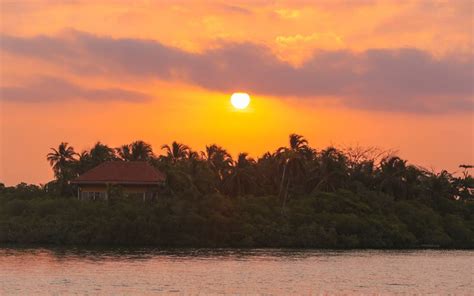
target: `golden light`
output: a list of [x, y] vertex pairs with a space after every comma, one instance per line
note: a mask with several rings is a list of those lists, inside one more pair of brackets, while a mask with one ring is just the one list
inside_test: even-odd
[[244, 109], [249, 105], [250, 101], [250, 96], [246, 93], [236, 92], [238, 93], [233, 93], [231, 97], [231, 103], [235, 108], [240, 109]]

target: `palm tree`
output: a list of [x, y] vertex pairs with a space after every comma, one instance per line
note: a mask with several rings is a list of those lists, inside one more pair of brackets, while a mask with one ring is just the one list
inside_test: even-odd
[[283, 208], [283, 211], [288, 197], [290, 186], [295, 182], [298, 177], [302, 178], [305, 174], [305, 168], [304, 164], [305, 160], [312, 158], [314, 155], [314, 151], [308, 145], [308, 141], [303, 136], [296, 134], [290, 134], [289, 139], [290, 147], [281, 147], [277, 150], [276, 155], [280, 159], [281, 177], [279, 195], [283, 200], [282, 210]]
[[406, 161], [398, 157], [394, 156], [392, 157], [386, 158], [381, 161], [379, 171], [379, 177], [380, 181], [379, 186], [380, 190], [384, 192], [392, 195], [398, 198], [404, 197], [406, 194], [406, 172], [407, 170]]
[[281, 181], [280, 166], [280, 160], [276, 153], [267, 152], [261, 157], [258, 160], [256, 168], [258, 172], [257, 177], [259, 186], [262, 190], [262, 194], [271, 194], [275, 195], [279, 194], [279, 190]]
[[176, 163], [177, 161], [185, 159], [189, 156], [191, 151], [189, 147], [183, 144], [178, 143], [174, 140], [171, 145], [163, 145], [161, 148], [167, 153], [166, 158], [172, 162], [172, 163]]
[[201, 158], [201, 154], [195, 151], [189, 149], [187, 154], [187, 158], [181, 159], [178, 163], [174, 163], [172, 165], [175, 169], [179, 169], [186, 173], [190, 182], [189, 189], [193, 192], [198, 192], [202, 194], [209, 193], [219, 192], [218, 188], [220, 184], [217, 181], [215, 177], [215, 173], [213, 172], [205, 159]]
[[459, 167], [463, 167], [465, 169], [462, 174], [462, 178], [461, 176], [455, 178], [451, 176], [451, 183], [457, 193], [451, 197], [455, 199], [470, 200], [474, 200], [474, 179], [469, 173], [468, 169], [472, 167], [473, 166], [466, 165], [462, 165]]
[[425, 169], [413, 165], [409, 165], [406, 169], [404, 176], [405, 190], [405, 197], [412, 199], [419, 195], [423, 190], [422, 182], [427, 173]]
[[89, 152], [90, 151], [85, 150], [83, 151], [79, 154], [78, 155], [79, 159], [77, 160], [82, 161], [90, 157]]
[[188, 155], [188, 159], [193, 160], [201, 160], [200, 155], [200, 153], [196, 151], [194, 151], [190, 149], [189, 148]]
[[362, 185], [366, 188], [370, 189], [374, 189], [375, 185], [374, 175], [375, 167], [373, 160], [363, 160], [358, 162], [352, 162], [348, 167], [349, 172], [348, 172], [351, 183], [356, 186]]
[[[348, 176], [346, 156], [340, 151], [333, 147], [329, 147], [321, 152], [318, 160], [314, 163], [315, 165], [310, 174], [309, 184], [314, 184], [316, 180], [316, 185], [312, 189], [312, 191], [317, 191], [323, 189], [327, 191], [334, 191], [338, 188], [344, 187], [344, 184]], [[370, 166], [367, 166], [366, 169], [370, 169]]]
[[89, 154], [89, 151], [85, 150], [78, 154], [78, 159], [75, 163], [75, 167], [74, 169], [77, 175], [81, 175], [82, 174], [91, 168], [91, 158]]
[[115, 149], [118, 155], [122, 160], [129, 161], [149, 161], [153, 159], [154, 155], [152, 150], [152, 146], [144, 141], [139, 140], [127, 145], [123, 145]]
[[116, 148], [115, 149], [117, 154], [119, 158], [125, 161], [129, 161], [132, 160], [131, 148], [130, 145], [126, 144]]
[[91, 150], [90, 149], [89, 155], [92, 161], [95, 165], [99, 164], [103, 162], [114, 160], [116, 159], [116, 157], [114, 149], [109, 147], [108, 146], [101, 143], [102, 142], [97, 142]]
[[249, 194], [255, 192], [256, 182], [255, 169], [254, 167], [256, 163], [254, 159], [248, 157], [248, 153], [239, 153], [237, 161], [233, 162], [231, 167], [230, 174], [225, 177], [224, 183], [224, 187], [227, 192], [231, 195], [235, 196], [239, 196], [243, 194]]
[[95, 167], [104, 162], [110, 161], [118, 159], [115, 153], [115, 149], [111, 148], [106, 145], [101, 143], [102, 142], [97, 142], [94, 146], [90, 151], [84, 151], [79, 155], [79, 159], [76, 165], [76, 170], [78, 174], [82, 174], [82, 173]]
[[295, 133], [289, 135], [289, 137], [290, 149], [295, 151], [303, 149], [307, 147], [308, 147], [308, 142], [302, 135], [294, 134]]
[[131, 144], [131, 149], [130, 147], [132, 158], [132, 160], [141, 161], [147, 161], [153, 158], [153, 154], [152, 147], [150, 144], [146, 143], [143, 141], [139, 140], [132, 143]]
[[72, 146], [69, 146], [67, 142], [63, 142], [56, 148], [49, 148], [53, 151], [47, 154], [47, 159], [53, 169], [56, 179], [67, 179], [70, 174], [71, 164], [76, 161], [75, 157], [77, 154]]
[[441, 171], [443, 172], [437, 173], [428, 173], [425, 177], [424, 183], [424, 188], [427, 192], [430, 199], [435, 200], [442, 198], [446, 198], [451, 199], [455, 197], [459, 192], [455, 187], [453, 183], [453, 176], [445, 170]]
[[232, 165], [232, 158], [226, 150], [219, 146], [214, 144], [206, 147], [206, 151], [202, 153], [204, 159], [206, 160], [210, 167], [215, 173], [219, 181], [222, 181], [227, 174], [228, 174], [230, 169]]

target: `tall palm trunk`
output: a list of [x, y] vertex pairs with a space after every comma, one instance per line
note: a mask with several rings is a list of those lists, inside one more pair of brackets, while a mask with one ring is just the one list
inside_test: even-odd
[[286, 202], [288, 198], [290, 182], [290, 178], [288, 176], [288, 180], [286, 186], [285, 192], [283, 198], [282, 204], [282, 208], [281, 210], [282, 214], [284, 214], [286, 210]]
[[278, 195], [280, 198], [283, 190], [284, 182], [286, 174], [286, 171], [288, 163], [286, 160], [284, 167], [282, 175], [282, 178], [280, 184], [280, 186], [279, 195]]

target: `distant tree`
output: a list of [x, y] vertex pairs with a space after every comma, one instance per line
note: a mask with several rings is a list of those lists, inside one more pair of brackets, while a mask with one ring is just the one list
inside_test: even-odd
[[80, 174], [84, 173], [84, 172], [93, 168], [104, 162], [116, 160], [117, 158], [116, 154], [114, 149], [108, 146], [101, 143], [102, 142], [98, 142], [88, 151], [83, 151], [79, 156], [79, 160], [77, 164], [77, 169]]
[[49, 148], [53, 151], [47, 154], [47, 159], [53, 169], [56, 179], [70, 179], [71, 175], [72, 164], [76, 161], [75, 157], [77, 154], [72, 146], [69, 146], [67, 142], [63, 142], [56, 148]]
[[102, 142], [97, 142], [91, 150], [90, 149], [89, 155], [91, 159], [92, 162], [96, 165], [103, 162], [115, 160], [117, 158], [115, 154], [115, 150], [106, 145], [101, 143]]
[[[321, 190], [326, 191], [334, 191], [338, 188], [344, 188], [346, 182], [348, 177], [348, 168], [345, 155], [340, 151], [333, 147], [329, 147], [321, 152], [318, 160], [314, 162], [311, 173], [310, 184], [313, 183], [312, 191], [317, 191]], [[370, 167], [366, 167], [365, 169], [370, 169]]]
[[191, 160], [201, 160], [201, 153], [200, 153], [197, 151], [196, 151], [189, 149], [188, 154], [188, 158]]
[[212, 193], [218, 191], [218, 180], [215, 179], [215, 175], [209, 166], [206, 160], [201, 158], [201, 154], [195, 151], [189, 150], [188, 158], [184, 163], [187, 171], [191, 178], [194, 187], [201, 193]]
[[407, 165], [403, 180], [405, 184], [405, 198], [410, 199], [414, 199], [422, 194], [423, 189], [422, 185], [423, 179], [427, 174], [426, 170], [416, 166], [412, 165]]
[[366, 147], [360, 146], [355, 146], [353, 147], [343, 147], [340, 151], [345, 155], [348, 167], [350, 168], [359, 164], [364, 163], [370, 162], [374, 163], [380, 163], [383, 159], [387, 159], [397, 154], [397, 151], [392, 149], [381, 149], [377, 147], [371, 146]]
[[380, 190], [388, 194], [392, 195], [398, 199], [406, 196], [406, 176], [407, 168], [406, 161], [396, 156], [394, 156], [382, 160], [380, 166], [378, 173], [380, 181], [379, 186]]
[[467, 169], [463, 172], [463, 173], [461, 177], [454, 178], [450, 179], [452, 180], [452, 184], [456, 189], [457, 193], [454, 197], [458, 199], [465, 200], [474, 200], [474, 179], [469, 173]]
[[152, 146], [149, 144], [143, 141], [138, 140], [140, 141], [136, 141], [131, 144], [131, 150], [132, 158], [133, 160], [146, 161], [152, 159], [154, 155], [153, 153]]
[[281, 160], [278, 158], [276, 153], [267, 152], [263, 156], [258, 159], [256, 168], [257, 172], [258, 184], [260, 185], [258, 189], [260, 189], [262, 194], [267, 194], [278, 195], [280, 187], [281, 179], [281, 174], [280, 170], [281, 166]]
[[202, 153], [203, 157], [207, 162], [209, 166], [214, 172], [219, 181], [223, 181], [224, 179], [229, 173], [233, 161], [231, 156], [226, 150], [219, 146], [214, 144], [206, 147], [206, 151]]
[[427, 173], [423, 183], [423, 187], [426, 191], [428, 193], [428, 197], [432, 200], [436, 201], [442, 198], [449, 199], [453, 199], [457, 192], [455, 186], [453, 186], [453, 177], [450, 173], [444, 170], [439, 173]]
[[116, 148], [115, 149], [117, 154], [119, 158], [125, 161], [129, 161], [132, 160], [131, 148], [130, 145], [126, 144]]
[[281, 147], [276, 151], [276, 156], [280, 161], [280, 168], [281, 174], [279, 194], [283, 201], [282, 207], [284, 210], [290, 189], [297, 179], [303, 179], [306, 172], [305, 165], [305, 161], [313, 157], [314, 152], [308, 145], [308, 141], [303, 136], [295, 134], [290, 134], [289, 139], [290, 147]]
[[[204, 152], [199, 153], [176, 141], [161, 147], [166, 152], [163, 156], [155, 157], [151, 145], [142, 141], [138, 141], [113, 149], [99, 141], [90, 149], [78, 154], [66, 143], [62, 143], [47, 155], [47, 159], [54, 171], [55, 180], [42, 187], [43, 191], [49, 193], [63, 193], [70, 189], [68, 181], [103, 162], [118, 159], [126, 161], [148, 161], [167, 175], [166, 192], [171, 195], [196, 197], [204, 194], [223, 193], [229, 196], [251, 195], [276, 197], [274, 202], [279, 204], [284, 212], [289, 200], [307, 195], [312, 196], [329, 193], [336, 193], [342, 189], [365, 195], [368, 192], [377, 191], [378, 196], [392, 197], [396, 200], [429, 201], [442, 204], [445, 199], [464, 200], [473, 199], [474, 183], [472, 176], [468, 173], [469, 165], [462, 165], [464, 177], [456, 177], [445, 171], [438, 173], [430, 172], [423, 168], [407, 164], [407, 161], [395, 156], [392, 151], [382, 151], [376, 148], [349, 148], [342, 151], [331, 146], [318, 152], [310, 147], [307, 140], [301, 135], [291, 133], [287, 147], [280, 147], [273, 153], [267, 152], [255, 161], [245, 153], [240, 153], [235, 161], [225, 149], [215, 144], [207, 146]], [[2, 188], [3, 192], [14, 189]]]
[[249, 194], [254, 194], [256, 187], [256, 172], [254, 167], [256, 163], [254, 159], [248, 157], [248, 153], [240, 153], [238, 156], [237, 161], [233, 162], [231, 166], [230, 173], [225, 177], [224, 182], [224, 186], [225, 190], [229, 195], [236, 196], [244, 195]]
[[[175, 141], [170, 145], [164, 145], [161, 147], [166, 153], [166, 159], [167, 159], [173, 163], [176, 163], [177, 161], [186, 159], [190, 154], [191, 152], [188, 146], [178, 143]], [[196, 157], [196, 154], [193, 154], [192, 157]]]
[[47, 154], [47, 159], [53, 169], [54, 174], [56, 179], [57, 188], [59, 193], [65, 195], [70, 193], [69, 181], [77, 176], [77, 159], [74, 157], [78, 155], [77, 154], [72, 146], [69, 146], [67, 142], [62, 142], [57, 149], [51, 148], [52, 152]]
[[153, 151], [151, 145], [143, 141], [139, 140], [127, 145], [123, 145], [115, 149], [117, 154], [119, 158], [125, 161], [148, 161], [152, 160], [154, 156]]

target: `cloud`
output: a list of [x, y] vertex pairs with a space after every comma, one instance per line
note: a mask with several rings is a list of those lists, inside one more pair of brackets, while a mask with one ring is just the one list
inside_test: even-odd
[[278, 16], [284, 19], [295, 19], [299, 17], [301, 13], [300, 12], [299, 10], [293, 9], [276, 9], [275, 12]]
[[280, 35], [275, 38], [276, 48], [275, 52], [283, 59], [291, 62], [295, 65], [299, 65], [313, 55], [316, 49], [323, 50], [339, 50], [345, 47], [342, 37], [332, 32], [320, 32], [307, 35], [298, 34], [292, 35]]
[[221, 10], [226, 12], [240, 14], [247, 15], [251, 15], [253, 14], [251, 10], [248, 9], [241, 6], [233, 5], [231, 5], [222, 3], [220, 4], [216, 4], [216, 7]]
[[276, 42], [284, 46], [290, 46], [294, 44], [300, 44], [298, 45], [316, 42], [326, 39], [338, 44], [343, 44], [341, 37], [333, 33], [314, 33], [310, 35], [303, 35], [299, 34], [286, 36], [276, 36]]
[[250, 43], [223, 43], [221, 47], [210, 49], [201, 53], [193, 53], [161, 44], [157, 41], [125, 38], [117, 39], [73, 31], [58, 36], [45, 36], [25, 37], [3, 36], [0, 48], [11, 53], [44, 60], [67, 67], [72, 72], [83, 75], [118, 76], [126, 76], [139, 79], [152, 78], [163, 80], [178, 80], [197, 85], [211, 90], [226, 91], [243, 90], [247, 92], [277, 96], [288, 96], [312, 99], [336, 97], [344, 104], [352, 108], [397, 111], [430, 112], [473, 111], [473, 56], [451, 54], [437, 58], [426, 52], [415, 48], [392, 49], [370, 49], [358, 53], [345, 50], [315, 51], [311, 58], [298, 66], [293, 66], [280, 60], [266, 47]]
[[47, 102], [62, 101], [74, 99], [94, 101], [97, 102], [114, 101], [142, 102], [151, 98], [148, 95], [118, 88], [107, 88], [103, 89], [85, 88], [57, 78], [44, 76], [28, 84], [20, 86], [5, 86], [0, 88], [0, 99], [4, 101], [21, 102], [36, 102], [40, 103]]

